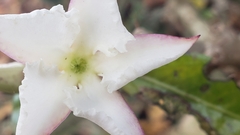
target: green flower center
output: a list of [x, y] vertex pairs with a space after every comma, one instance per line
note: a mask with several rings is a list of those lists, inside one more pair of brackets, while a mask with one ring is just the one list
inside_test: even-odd
[[75, 58], [70, 62], [70, 69], [73, 73], [80, 74], [81, 74], [86, 71], [87, 67], [87, 61], [85, 59], [81, 58], [77, 58], [79, 57]]

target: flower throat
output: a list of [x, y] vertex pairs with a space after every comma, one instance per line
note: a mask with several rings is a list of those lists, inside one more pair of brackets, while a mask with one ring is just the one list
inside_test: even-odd
[[70, 70], [75, 73], [77, 74], [81, 74], [86, 71], [87, 67], [87, 61], [85, 59], [81, 58], [75, 58], [71, 61], [70, 66]]

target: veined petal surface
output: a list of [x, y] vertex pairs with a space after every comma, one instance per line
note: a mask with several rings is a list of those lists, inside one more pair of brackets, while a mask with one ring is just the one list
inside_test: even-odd
[[105, 55], [110, 56], [116, 55], [119, 52], [126, 52], [126, 48], [125, 45], [128, 41], [133, 40], [134, 40], [134, 38], [126, 29], [123, 25], [122, 22], [120, 14], [118, 9], [117, 0], [71, 0], [69, 7], [69, 9], [73, 9], [74, 8], [80, 11], [78, 16], [81, 16], [80, 22], [81, 30], [80, 41], [82, 44], [91, 46], [92, 49], [93, 47], [93, 53], [99, 50], [100, 51], [104, 53]]
[[41, 59], [43, 59], [45, 63], [53, 63], [64, 53], [69, 50], [69, 48], [72, 44], [77, 36], [80, 30], [76, 16], [76, 10], [72, 10], [66, 13], [64, 11], [62, 6], [59, 5], [54, 7], [49, 10], [44, 9], [40, 10], [36, 10], [30, 13], [23, 14], [17, 15], [0, 15], [0, 50], [2, 51], [15, 60], [25, 63], [26, 62], [32, 62]]
[[140, 127], [136, 118], [121, 96], [118, 92], [108, 93], [105, 88], [100, 82], [100, 78], [95, 75], [89, 75], [79, 86], [79, 90], [78, 88], [67, 89], [65, 92], [67, 93], [68, 97], [65, 103], [73, 112], [75, 116], [83, 117], [92, 121], [100, 126], [105, 130], [112, 135], [144, 135]]
[[176, 37], [157, 34], [149, 34], [145, 35], [135, 35], [136, 41], [131, 41], [127, 43], [127, 48], [128, 52], [119, 54], [113, 57], [107, 57], [101, 53], [96, 54], [97, 61], [96, 66], [96, 70], [103, 78], [102, 83], [107, 86], [108, 92], [112, 92], [120, 88], [136, 78], [145, 74], [152, 70], [175, 60], [185, 53], [192, 45], [198, 38], [200, 36], [193, 37], [188, 39]]
[[25, 69], [24, 68], [25, 77], [19, 89], [20, 93], [19, 96], [21, 104], [20, 113], [16, 131], [16, 135], [48, 135], [69, 115], [70, 111], [63, 101], [66, 99], [66, 95], [64, 92], [64, 88], [67, 87], [72, 86], [62, 79], [62, 73], [58, 72], [57, 67], [48, 67], [44, 66], [42, 62], [35, 62], [31, 64], [27, 63]]

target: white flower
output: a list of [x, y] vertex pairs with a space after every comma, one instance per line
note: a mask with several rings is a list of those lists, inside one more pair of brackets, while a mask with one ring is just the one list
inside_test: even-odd
[[199, 37], [194, 37], [189, 39], [153, 34], [132, 36], [122, 24], [116, 0], [72, 0], [69, 7], [69, 11], [65, 12], [62, 6], [58, 5], [49, 10], [36, 10], [30, 13], [17, 15], [0, 15], [0, 50], [4, 52], [17, 61], [25, 63], [24, 73], [25, 77], [19, 90], [21, 104], [20, 115], [16, 132], [17, 135], [48, 135], [66, 118], [71, 111], [77, 116], [86, 118], [94, 122], [111, 134], [116, 135], [142, 135], [143, 133], [134, 115], [125, 102], [117, 90], [129, 82], [145, 74], [151, 70], [159, 67], [176, 59], [186, 52]]

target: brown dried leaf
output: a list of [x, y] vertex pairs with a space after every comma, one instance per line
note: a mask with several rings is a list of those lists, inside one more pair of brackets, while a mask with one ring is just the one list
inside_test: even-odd
[[5, 118], [11, 114], [13, 107], [11, 102], [8, 102], [6, 103], [2, 106], [0, 108], [0, 121], [1, 121]]
[[167, 0], [143, 0], [144, 5], [145, 5], [150, 9], [152, 9], [156, 7], [162, 6], [165, 2]]
[[0, 14], [11, 14], [20, 13], [21, 11], [19, 0], [1, 0], [0, 3]]
[[171, 123], [170, 121], [165, 120], [166, 114], [160, 107], [155, 105], [151, 105], [146, 109], [147, 120], [140, 120], [140, 124], [146, 135], [157, 135], [165, 133], [168, 129], [170, 127]]
[[0, 53], [0, 64], [7, 63], [11, 61], [12, 61], [8, 56], [1, 52]]

